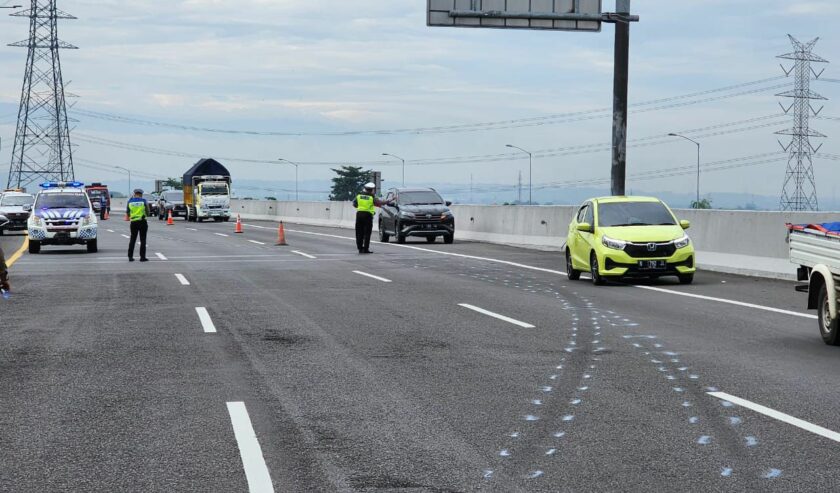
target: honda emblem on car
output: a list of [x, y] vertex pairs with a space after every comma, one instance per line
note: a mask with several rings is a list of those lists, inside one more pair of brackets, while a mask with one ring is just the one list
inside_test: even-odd
[[655, 252], [657, 248], [657, 244], [655, 243], [648, 243], [647, 246], [647, 250], [650, 252]]

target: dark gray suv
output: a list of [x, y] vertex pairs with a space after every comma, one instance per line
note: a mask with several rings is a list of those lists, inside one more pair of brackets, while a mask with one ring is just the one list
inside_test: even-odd
[[408, 236], [425, 237], [428, 243], [434, 243], [439, 236], [443, 238], [445, 243], [450, 244], [454, 242], [455, 226], [455, 218], [449, 207], [452, 203], [445, 200], [432, 188], [395, 188], [388, 191], [386, 200], [393, 203], [389, 205], [384, 205], [381, 209], [379, 220], [379, 233], [381, 242], [388, 242], [391, 236], [396, 238], [397, 243], [405, 243]]

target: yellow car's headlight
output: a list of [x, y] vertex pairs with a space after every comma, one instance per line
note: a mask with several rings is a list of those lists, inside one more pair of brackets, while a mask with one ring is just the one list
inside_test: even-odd
[[626, 247], [627, 243], [626, 241], [614, 239], [609, 237], [605, 235], [602, 238], [602, 243], [605, 247], [616, 250], [622, 250]]
[[686, 247], [691, 243], [690, 239], [686, 234], [685, 236], [679, 239], [674, 241], [674, 244], [677, 249], [681, 249]]

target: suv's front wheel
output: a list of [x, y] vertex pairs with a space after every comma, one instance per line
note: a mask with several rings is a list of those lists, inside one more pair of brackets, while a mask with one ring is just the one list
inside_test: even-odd
[[454, 241], [454, 233], [448, 235], [444, 235], [444, 243], [447, 244], [452, 244]]
[[402, 227], [400, 223], [396, 223], [395, 226], [395, 232], [396, 240], [398, 244], [404, 244], [406, 241], [406, 235], [402, 234]]

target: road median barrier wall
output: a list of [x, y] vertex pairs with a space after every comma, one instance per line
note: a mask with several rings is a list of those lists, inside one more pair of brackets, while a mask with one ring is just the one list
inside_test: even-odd
[[[785, 223], [816, 223], [836, 221], [840, 213], [806, 213], [711, 210], [678, 210], [674, 211], [678, 218], [691, 221], [691, 227], [688, 232], [698, 252], [698, 264], [701, 269], [781, 279], [795, 279], [795, 266], [788, 262], [787, 230]], [[456, 240], [477, 241], [550, 251], [563, 251], [569, 223], [577, 210], [577, 206], [525, 206], [453, 205], [452, 210], [456, 218]], [[240, 213], [244, 219], [278, 221], [294, 224], [345, 228], [353, 229], [355, 221], [355, 210], [350, 202], [299, 202], [234, 200], [232, 206], [234, 214]], [[558, 265], [563, 265], [559, 258]]]

